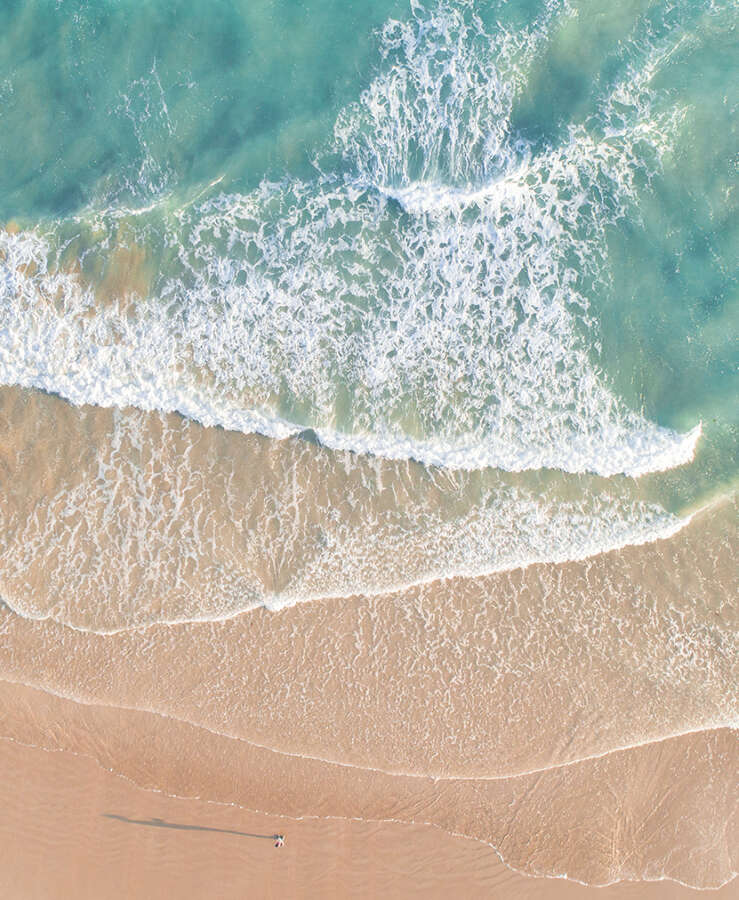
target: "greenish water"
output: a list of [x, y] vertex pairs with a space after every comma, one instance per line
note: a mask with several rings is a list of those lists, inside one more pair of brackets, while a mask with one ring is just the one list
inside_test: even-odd
[[57, 392], [73, 402], [177, 410], [206, 424], [282, 437], [309, 427], [328, 446], [458, 468], [596, 473], [622, 493], [625, 478], [641, 477], [644, 494], [675, 513], [733, 485], [737, 469], [737, 285], [736, 116], [739, 97], [735, 8], [729, 2], [453, 2], [225, 2], [15, 0], [0, 7], [0, 220], [17, 222], [21, 231], [2, 237], [0, 380]]
[[0, 113], [4, 138], [0, 144], [0, 217], [64, 216], [92, 203], [133, 202], [169, 189], [183, 192], [224, 172], [249, 189], [267, 174], [280, 175], [287, 169], [307, 173], [315, 150], [330, 133], [337, 110], [356, 97], [376, 60], [373, 34], [389, 15], [404, 11], [404, 2], [340, 3], [327, 0], [306, 4], [289, 0], [216, 0], [206, 3], [151, 0], [104, 0], [100, 3], [71, 0], [11, 0], [0, 7]]

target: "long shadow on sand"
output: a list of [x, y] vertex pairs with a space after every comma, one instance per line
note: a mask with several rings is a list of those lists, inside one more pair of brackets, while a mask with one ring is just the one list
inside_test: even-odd
[[284, 836], [280, 834], [257, 834], [242, 832], [237, 830], [178, 823], [168, 822], [159, 818], [154, 818], [143, 820], [138, 820], [115, 814], [105, 813], [101, 816], [131, 824], [179, 830], [214, 832], [237, 835], [245, 837], [270, 840], [280, 847], [284, 841]]

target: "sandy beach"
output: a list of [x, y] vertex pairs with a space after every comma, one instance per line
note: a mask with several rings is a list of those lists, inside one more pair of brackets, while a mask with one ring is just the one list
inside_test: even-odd
[[0, 900], [448, 900], [732, 900], [739, 895], [739, 502], [736, 337], [736, 7], [728, 0], [311, 0], [17, 0], [0, 4], [0, 789]]
[[[216, 823], [222, 807], [230, 824], [257, 811], [294, 822], [312, 860], [296, 857], [291, 875], [274, 875], [274, 855], [259, 856], [260, 890], [270, 897], [272, 877], [285, 878], [288, 895], [314, 896], [330, 858], [334, 896], [374, 895], [357, 864], [357, 840], [370, 831], [389, 867], [366, 878], [386, 878], [388, 896], [445, 896], [454, 884], [487, 896], [489, 878], [503, 897], [534, 896], [554, 885], [565, 897], [577, 882], [628, 896], [628, 881], [661, 897], [678, 887], [720, 889], [734, 877], [737, 849], [735, 654], [735, 501], [724, 499], [708, 505], [672, 536], [559, 564], [538, 564], [499, 573], [446, 578], [386, 592], [330, 596], [278, 608], [213, 606], [230, 597], [242, 603], [247, 581], [255, 601], [281, 578], [304, 578], [316, 563], [313, 529], [336, 528], [343, 555], [405, 490], [403, 507], [449, 507], [449, 487], [413, 466], [342, 460], [307, 442], [277, 444], [193, 425], [177, 417], [73, 407], [50, 396], [6, 387], [0, 393], [4, 432], [0, 461], [11, 477], [1, 499], [0, 692], [5, 753], [32, 746], [42, 770], [81, 766], [100, 792], [104, 781], [137, 798], [125, 816], [146, 820], [145, 791], [155, 791], [160, 803], [193, 804], [198, 823]], [[268, 541], [289, 529], [305, 538], [276, 569], [261, 566]], [[427, 878], [404, 875], [404, 847], [417, 844]], [[299, 504], [286, 504], [286, 484], [296, 468], [306, 477]], [[122, 824], [98, 818], [91, 819], [81, 847]], [[124, 831], [124, 841], [146, 840], [141, 828]], [[243, 536], [266, 528], [262, 541], [250, 546]], [[365, 496], [360, 513], [340, 497]], [[235, 472], [252, 453], [254, 462], [240, 479]], [[336, 855], [337, 833], [351, 850]], [[186, 812], [156, 816], [192, 822]], [[434, 834], [449, 849], [432, 852]], [[391, 490], [369, 490], [374, 478]]]
[[[391, 814], [435, 819], [449, 799], [426, 788], [409, 799], [407, 789], [373, 778], [346, 778], [290, 760], [281, 764], [240, 747], [224, 748], [215, 736], [144, 714], [82, 707], [40, 692], [3, 683], [0, 703], [4, 731], [16, 735], [0, 741], [3, 770], [13, 775], [3, 780], [0, 855], [0, 886], [5, 896], [31, 899], [52, 897], [113, 898], [138, 896], [196, 898], [285, 897], [446, 897], [458, 890], [471, 897], [575, 900], [599, 897], [617, 900], [686, 900], [700, 893], [670, 881], [628, 883], [597, 889], [558, 879], [528, 877], [512, 872], [487, 843], [452, 835], [443, 828], [397, 821], [378, 821], [350, 817], [363, 805]], [[294, 810], [294, 815], [255, 812], [239, 803]], [[721, 740], [711, 748], [736, 759], [736, 742]], [[736, 820], [728, 822], [726, 838], [736, 846]], [[709, 894], [724, 899], [733, 896], [733, 884]], [[646, 764], [642, 775], [654, 778], [661, 768]], [[272, 834], [283, 833], [286, 846], [275, 849]], [[669, 829], [669, 822], [652, 820], [650, 828]], [[197, 794], [221, 798], [225, 803], [192, 798]], [[691, 779], [704, 776], [693, 760]], [[541, 839], [531, 829], [523, 842]], [[323, 808], [323, 814], [307, 814], [308, 807]], [[668, 786], [663, 801], [668, 803], [674, 787]], [[46, 750], [32, 745], [32, 740], [44, 741]]]
[[[737, 828], [735, 786], [731, 777], [739, 751], [736, 734], [725, 729], [687, 735], [528, 776], [480, 781], [396, 776], [277, 753], [166, 717], [133, 710], [76, 703], [43, 691], [1, 682], [4, 735], [19, 745], [43, 748], [55, 766], [65, 767], [67, 759], [94, 761], [106, 772], [115, 772], [143, 788], [182, 798], [198, 798], [197, 808], [214, 808], [210, 803], [272, 814], [280, 818], [400, 825], [417, 833], [463, 837], [500, 863], [500, 857], [517, 872], [554, 872], [582, 882], [603, 884], [630, 879], [665, 879], [716, 888], [730, 878], [736, 865]], [[457, 878], [470, 880], [470, 871], [452, 868]], [[102, 777], [94, 766], [87, 768], [88, 776]]]

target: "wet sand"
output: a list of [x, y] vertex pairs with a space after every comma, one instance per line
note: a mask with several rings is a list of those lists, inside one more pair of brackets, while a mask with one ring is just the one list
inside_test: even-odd
[[580, 564], [540, 566], [488, 578], [453, 580], [378, 598], [349, 597], [298, 605], [275, 613], [261, 608], [225, 621], [154, 626], [104, 635], [69, 628], [50, 619], [31, 620], [0, 609], [0, 676], [85, 701], [157, 711], [235, 737], [290, 753], [391, 772], [491, 778], [530, 772], [682, 733], [736, 723], [737, 665], [732, 522], [733, 504], [725, 504], [666, 541], [604, 555]]
[[[470, 897], [575, 900], [598, 896], [610, 900], [684, 900], [699, 894], [674, 882], [626, 883], [602, 889], [587, 888], [567, 881], [525, 877], [508, 870], [489, 846], [428, 826], [334, 818], [296, 818], [256, 813], [238, 806], [170, 796], [145, 789], [104, 769], [78, 745], [77, 752], [44, 750], [4, 738], [0, 744], [3, 771], [13, 776], [3, 779], [0, 794], [3, 815], [0, 827], [0, 891], [10, 900], [58, 897], [103, 900], [133, 897], [221, 898], [262, 897], [447, 897], [457, 890]], [[43, 695], [2, 685], [3, 722], [19, 731], [21, 718], [35, 718], [35, 725], [46, 728]], [[81, 710], [66, 701], [66, 720], [56, 704], [57, 726], [45, 731], [44, 740], [54, 745], [60, 733], [71, 734]], [[76, 723], [98, 754], [110, 738], [120, 740], [125, 729], [106, 723], [106, 734], [93, 737], [90, 718]], [[135, 758], [153, 754], [151, 747], [134, 739], [129, 741], [128, 774], [144, 774]], [[180, 775], [194, 786], [202, 773], [180, 757]], [[262, 800], [266, 803], [271, 790], [280, 795], [277, 772], [263, 783]], [[709, 896], [728, 899], [734, 892], [731, 884]], [[286, 846], [277, 850], [269, 835], [283, 833]], [[196, 744], [189, 747], [193, 758], [206, 747]], [[169, 756], [172, 775], [177, 771], [176, 756]], [[24, 737], [30, 738], [33, 727], [27, 719]]]
[[[353, 820], [430, 828], [444, 844], [449, 835], [471, 838], [490, 855], [519, 871], [553, 872], [589, 883], [605, 884], [620, 880], [670, 878], [717, 888], [733, 876], [739, 843], [735, 773], [739, 750], [737, 734], [726, 730], [697, 733], [526, 777], [477, 781], [394, 776], [280, 754], [149, 713], [74, 703], [34, 689], [1, 682], [0, 695], [4, 736], [26, 745], [44, 747], [56, 757], [78, 754], [129, 778], [139, 786], [181, 797], [204, 799], [294, 819]], [[288, 830], [272, 825], [265, 833]], [[215, 824], [210, 817], [196, 824]], [[464, 866], [457, 875], [470, 877]]]
[[[145, 790], [100, 768], [90, 758], [43, 751], [0, 739], [0, 758], [3, 770], [14, 775], [0, 784], [0, 801], [4, 813], [0, 830], [0, 893], [8, 900], [48, 900], [53, 897], [73, 897], [83, 900], [127, 900], [133, 897], [229, 900], [245, 898], [324, 897], [346, 898], [403, 897], [446, 898], [458, 891], [465, 897], [519, 900], [685, 900], [702, 894], [672, 883], [626, 884], [604, 889], [591, 889], [567, 882], [518, 876], [502, 865], [490, 849], [475, 842], [447, 835], [431, 827], [343, 820], [301, 820], [257, 814], [244, 809], [193, 800], [184, 800]], [[271, 840], [247, 837], [242, 833], [267, 834], [277, 831], [285, 833], [286, 845], [278, 851]], [[161, 818], [162, 826], [112, 819], [109, 814], [144, 822]], [[733, 885], [707, 896], [729, 900]], [[208, 828], [229, 829], [243, 834], [199, 830]]]
[[[329, 596], [276, 610], [245, 607], [346, 557], [376, 534], [367, 558], [403, 568], [392, 547], [404, 535], [421, 570], [434, 553], [422, 525], [445, 509], [454, 531], [479, 492], [479, 482], [431, 477], [415, 464], [392, 465], [325, 451], [306, 440], [279, 442], [194, 426], [175, 416], [81, 408], [37, 392], [1, 389], [0, 465], [5, 485], [0, 507], [0, 736], [54, 753], [27, 758], [41, 773], [53, 765], [69, 792], [47, 804], [67, 811], [102, 778], [95, 765], [130, 779], [131, 804], [114, 815], [257, 833], [274, 831], [249, 816], [285, 817], [306, 831], [306, 854], [273, 889], [274, 855], [252, 861], [263, 896], [377, 896], [448, 896], [454, 889], [489, 897], [500, 879], [502, 896], [545, 896], [552, 885], [564, 892], [634, 880], [632, 896], [674, 896], [675, 884], [720, 889], [737, 869], [737, 719], [736, 502], [721, 498], [672, 536], [570, 562], [541, 564], [488, 575], [460, 575], [390, 591]], [[115, 841], [162, 841], [163, 837], [108, 838], [103, 827], [191, 840], [183, 831], [102, 819], [99, 808], [79, 825], [79, 852], [60, 848], [21, 813], [17, 792], [7, 800], [30, 843], [75, 861], [65, 897], [76, 879], [103, 900], [129, 877], [104, 885], [81, 873], [97, 841], [104, 848], [100, 879], [127, 856]], [[214, 874], [210, 857], [187, 852], [186, 859], [151, 877], [151, 890], [187, 895]], [[186, 807], [150, 809], [144, 789], [181, 797]], [[237, 857], [228, 856], [223, 891], [242, 890]], [[48, 886], [27, 882], [19, 896], [49, 896]], [[409, 519], [382, 530], [389, 509]], [[409, 869], [404, 847], [417, 847], [417, 867]], [[232, 805], [221, 819], [206, 801]], [[213, 843], [226, 838], [222, 832], [197, 832]], [[74, 835], [76, 826], [60, 820], [59, 831]], [[566, 883], [521, 875], [568, 877]], [[557, 492], [577, 489], [560, 481]]]

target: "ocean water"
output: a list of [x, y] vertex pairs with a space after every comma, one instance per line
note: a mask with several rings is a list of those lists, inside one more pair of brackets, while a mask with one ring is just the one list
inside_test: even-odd
[[0, 676], [89, 704], [145, 710], [289, 756], [396, 774], [485, 779], [516, 777], [695, 732], [738, 727], [736, 615], [737, 351], [737, 16], [731, 0], [374, 0], [211, 0], [8, 0], [0, 5], [0, 671]]
[[[54, 393], [75, 404], [178, 413], [203, 425], [276, 438], [306, 434], [328, 448], [482, 474], [465, 514], [456, 505], [448, 543], [469, 537], [469, 515], [508, 529], [522, 517], [506, 473], [524, 473], [515, 486], [531, 515], [557, 522], [558, 541], [532, 553], [530, 539], [501, 555], [477, 542], [470, 559], [359, 580], [359, 590], [538, 560], [570, 558], [669, 532], [715, 494], [732, 490], [736, 475], [735, 194], [731, 185], [737, 93], [731, 77], [733, 9], [722, 3], [631, 4], [617, 12], [597, 5], [443, 3], [302, 8], [288, 3], [200, 5], [17, 3], [4, 6], [0, 212], [9, 225], [0, 237], [2, 263], [0, 381]], [[561, 473], [561, 497], [540, 498], [541, 472]], [[587, 517], [593, 538], [584, 550], [580, 518]], [[582, 475], [608, 477], [592, 487]]]
[[[497, 10], [465, 4], [414, 5], [373, 35], [372, 25], [326, 5], [326, 48], [314, 46], [321, 14], [250, 4], [248, 13], [228, 4], [222, 15], [161, 12], [156, 4], [59, 4], [45, 12], [26, 3], [9, 6], [4, 37], [3, 141], [3, 214], [23, 224], [20, 234], [5, 237], [3, 381], [54, 390], [74, 402], [177, 410], [205, 423], [281, 437], [310, 427], [329, 446], [464, 468], [538, 469], [638, 475], [692, 460], [703, 419], [731, 404], [732, 341], [723, 321], [731, 294], [731, 170], [733, 97], [730, 83], [713, 84], [731, 8], [690, 2], [665, 9], [653, 5], [616, 17], [553, 3], [486, 22]], [[107, 305], [95, 290], [116, 262], [113, 246], [143, 272], [131, 286], [138, 300], [130, 310], [117, 289]], [[275, 37], [284, 21], [306, 28], [296, 56]], [[719, 115], [710, 152], [702, 153], [700, 124], [707, 105]], [[130, 47], [100, 59], [118, 32], [125, 16]], [[304, 76], [311, 57], [328, 55], [337, 69]], [[335, 33], [345, 16], [344, 31], [365, 30], [361, 51]], [[588, 59], [555, 79], [573, 45]], [[263, 59], [271, 50], [286, 73], [276, 85]], [[142, 47], [139, 34], [149, 32], [176, 45]], [[39, 294], [58, 293], [56, 307], [40, 310]], [[304, 128], [301, 122], [323, 90], [327, 95]], [[352, 66], [356, 85], [350, 101], [344, 71]], [[193, 34], [199, 52], [175, 42]], [[682, 374], [665, 386], [666, 365]], [[267, 129], [271, 152], [257, 155]], [[707, 97], [683, 85], [698, 80]]]

